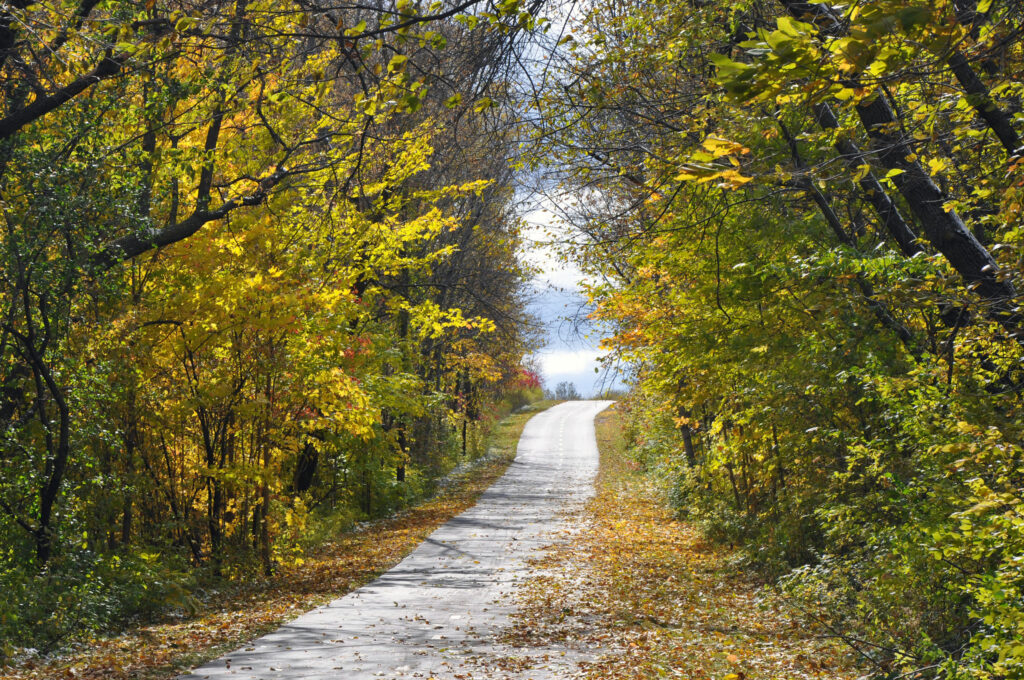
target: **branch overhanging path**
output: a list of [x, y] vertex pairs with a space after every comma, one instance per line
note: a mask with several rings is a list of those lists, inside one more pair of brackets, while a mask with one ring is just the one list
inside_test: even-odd
[[549, 647], [526, 650], [501, 641], [514, 609], [512, 603], [519, 584], [530, 578], [530, 559], [539, 555], [555, 533], [564, 530], [570, 512], [592, 497], [599, 458], [593, 423], [595, 416], [611, 404], [609, 400], [564, 402], [533, 417], [522, 433], [516, 457], [506, 474], [482, 495], [476, 506], [446, 523], [400, 563], [373, 582], [293, 620], [276, 631], [194, 670], [187, 678], [251, 680], [261, 679], [392, 678], [518, 677], [507, 667], [501, 667], [500, 660], [511, 655], [531, 658], [522, 673], [535, 680], [562, 678], [578, 658]]

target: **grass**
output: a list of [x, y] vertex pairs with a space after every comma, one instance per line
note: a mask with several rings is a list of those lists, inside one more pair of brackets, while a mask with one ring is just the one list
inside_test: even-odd
[[832, 678], [856, 678], [859, 674], [841, 645], [806, 627], [786, 603], [735, 567], [734, 554], [705, 542], [693, 527], [674, 518], [662, 495], [629, 458], [619, 416], [613, 407], [599, 416], [596, 427], [601, 459], [596, 495], [580, 515], [575, 541], [555, 543], [538, 563], [538, 576], [524, 594], [511, 642], [526, 647], [554, 644], [581, 652], [580, 677], [597, 680], [673, 678], [734, 680]]
[[271, 579], [219, 595], [203, 605], [201, 610], [184, 618], [141, 627], [118, 635], [82, 641], [77, 648], [59, 656], [29, 659], [16, 668], [4, 668], [2, 677], [11, 680], [50, 680], [102, 678], [112, 680], [164, 680], [240, 646], [308, 610], [335, 599], [367, 583], [399, 562], [441, 524], [474, 505], [480, 494], [502, 475], [514, 457], [521, 432], [529, 418], [553, 402], [539, 402], [496, 423], [488, 438], [485, 458], [448, 483], [440, 494], [395, 516], [340, 534], [310, 553], [302, 564], [284, 569]]

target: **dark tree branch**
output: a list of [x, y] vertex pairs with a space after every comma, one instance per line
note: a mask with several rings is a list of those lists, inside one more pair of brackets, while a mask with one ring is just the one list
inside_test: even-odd
[[125, 54], [113, 55], [109, 52], [93, 70], [75, 80], [48, 96], [40, 98], [0, 120], [0, 140], [11, 137], [26, 125], [35, 121], [63, 105], [93, 85], [116, 75], [120, 72], [127, 58]]
[[277, 170], [260, 181], [256, 191], [246, 196], [225, 201], [216, 210], [197, 209], [188, 218], [166, 227], [138, 234], [130, 234], [109, 242], [91, 258], [91, 264], [95, 269], [104, 270], [156, 248], [167, 246], [185, 239], [197, 233], [204, 225], [224, 218], [239, 208], [258, 205], [268, 197], [272, 189], [293, 173], [280, 165]]

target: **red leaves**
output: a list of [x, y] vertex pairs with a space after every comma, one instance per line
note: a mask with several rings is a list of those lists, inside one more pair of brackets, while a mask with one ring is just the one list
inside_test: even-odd
[[533, 389], [541, 387], [541, 378], [533, 371], [520, 367], [516, 376], [513, 382], [514, 386], [527, 389]]

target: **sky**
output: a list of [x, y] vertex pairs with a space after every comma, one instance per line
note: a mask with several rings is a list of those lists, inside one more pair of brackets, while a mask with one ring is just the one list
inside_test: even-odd
[[524, 235], [529, 246], [524, 258], [539, 270], [532, 282], [534, 294], [528, 309], [540, 319], [544, 326], [544, 346], [533, 358], [540, 370], [546, 388], [553, 391], [558, 382], [567, 381], [574, 383], [578, 392], [584, 397], [594, 396], [603, 389], [622, 386], [621, 378], [613, 371], [608, 371], [598, 362], [603, 353], [598, 347], [602, 334], [602, 330], [586, 318], [589, 310], [580, 288], [584, 275], [574, 265], [558, 260], [550, 244], [553, 234], [559, 229], [554, 217], [549, 211], [539, 208], [523, 215], [527, 225]]

